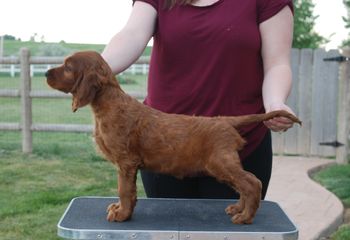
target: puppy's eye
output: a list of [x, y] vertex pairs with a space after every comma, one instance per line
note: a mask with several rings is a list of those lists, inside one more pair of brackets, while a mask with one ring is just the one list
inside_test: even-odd
[[67, 65], [64, 65], [64, 70], [68, 72], [72, 71], [71, 67]]

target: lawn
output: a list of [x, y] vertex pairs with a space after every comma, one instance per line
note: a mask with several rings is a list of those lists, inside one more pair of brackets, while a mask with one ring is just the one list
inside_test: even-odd
[[[350, 164], [345, 165], [335, 165], [325, 169], [319, 172], [313, 176], [315, 180], [319, 182], [329, 190], [335, 194], [343, 203], [346, 208], [350, 208]], [[350, 223], [348, 222], [339, 228], [338, 231], [332, 234], [331, 237], [332, 240], [350, 240]]]
[[[72, 124], [72, 123], [79, 124], [90, 124], [92, 121], [92, 117], [90, 109], [88, 107], [80, 109], [74, 115], [71, 111], [71, 99], [51, 99], [35, 98], [32, 100], [33, 118], [33, 123], [52, 123], [65, 124], [63, 123]], [[0, 97], [0, 122], [20, 122], [20, 98], [10, 98]], [[122, 84], [122, 87], [126, 92], [133, 91], [142, 93], [146, 93], [146, 76], [142, 75], [123, 75], [117, 78], [130, 83], [128, 84]], [[20, 83], [19, 77], [12, 78], [7, 76], [2, 76], [0, 79], [0, 89], [13, 89], [11, 90], [19, 89]], [[54, 91], [46, 83], [44, 76], [36, 76], [32, 78], [32, 90], [37, 90]], [[1, 137], [0, 142], [1, 144]]]
[[[71, 199], [78, 196], [115, 196], [117, 182], [115, 168], [96, 154], [94, 145], [91, 138], [91, 134], [55, 133], [33, 132], [33, 154], [24, 156], [20, 151], [21, 147], [21, 138], [19, 132], [0, 131], [0, 239], [56, 239], [56, 224]], [[71, 99], [33, 99], [33, 123], [47, 123], [92, 124], [92, 118], [90, 110], [87, 106], [74, 113], [71, 112]], [[350, 207], [350, 165], [343, 166], [333, 166], [316, 174], [314, 178], [339, 197], [347, 207]], [[0, 122], [20, 122], [20, 100], [13, 98], [0, 98]], [[124, 75], [119, 78], [130, 84], [122, 84], [122, 88], [127, 91], [146, 92], [146, 76], [134, 75]], [[13, 78], [5, 76], [0, 76], [0, 89], [18, 89], [20, 85], [19, 77]], [[332, 240], [350, 240], [350, 227], [345, 225], [332, 235]], [[32, 90], [50, 90], [43, 76], [35, 76], [32, 80]], [[138, 179], [138, 196], [144, 196], [142, 185]]]
[[[71, 199], [78, 196], [116, 196], [116, 188], [117, 184], [116, 171], [113, 165], [98, 156], [90, 134], [82, 133], [59, 133], [33, 132], [33, 153], [29, 155], [22, 155], [21, 150], [21, 137], [19, 132], [0, 131], [0, 240], [11, 239], [59, 239], [56, 235], [56, 226], [58, 221]], [[71, 113], [71, 99], [33, 99], [33, 123], [49, 123], [92, 124], [92, 116], [88, 107], [80, 109], [75, 113]], [[15, 98], [0, 98], [0, 122], [20, 122], [20, 100]], [[123, 78], [132, 78], [131, 84], [121, 85], [127, 91], [145, 91], [146, 82], [144, 76], [123, 76]], [[19, 83], [19, 78], [0, 77], [0, 89], [18, 89]], [[32, 90], [49, 90], [42, 75], [33, 78]], [[138, 196], [145, 196], [142, 185], [138, 180]]]
[[[95, 153], [90, 134], [50, 133], [34, 133], [34, 152], [30, 155], [23, 155], [18, 149], [19, 145], [15, 139], [19, 137], [19, 133], [7, 133], [7, 138], [14, 140], [6, 145], [1, 144], [0, 154], [0, 239], [56, 239], [56, 225], [71, 199], [78, 196], [116, 196], [116, 171], [112, 164], [104, 160]], [[143, 197], [144, 193], [139, 180], [138, 183], [138, 195]], [[0, 133], [1, 138], [5, 133]]]

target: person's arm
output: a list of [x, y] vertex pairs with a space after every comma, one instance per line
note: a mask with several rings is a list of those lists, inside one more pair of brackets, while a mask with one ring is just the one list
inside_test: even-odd
[[[260, 29], [262, 41], [262, 55], [264, 67], [263, 98], [266, 113], [275, 110], [285, 110], [294, 114], [292, 110], [286, 105], [287, 98], [291, 90], [292, 80], [292, 75], [290, 63], [290, 54], [293, 35], [293, 16], [290, 8], [286, 6], [274, 16], [260, 24]], [[269, 121], [265, 122], [265, 125], [273, 131], [284, 131], [293, 126], [293, 122], [285, 118], [275, 118]]]
[[140, 1], [136, 1], [134, 5], [128, 21], [122, 30], [115, 35], [110, 41], [105, 48], [101, 55], [109, 65], [114, 73], [117, 74], [125, 70], [138, 59], [141, 55], [147, 44], [151, 38], [154, 32], [157, 15], [157, 11], [150, 4]]

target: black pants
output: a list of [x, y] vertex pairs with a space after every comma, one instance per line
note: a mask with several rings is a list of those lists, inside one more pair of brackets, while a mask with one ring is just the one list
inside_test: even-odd
[[[182, 179], [178, 179], [172, 176], [162, 174], [158, 174], [145, 170], [141, 170], [141, 176], [147, 197], [154, 198], [196, 198], [219, 199], [239, 199], [239, 194], [235, 192], [232, 188], [225, 184], [218, 182], [214, 178], [206, 176], [200, 177], [191, 177]], [[254, 174], [262, 183], [263, 188], [262, 191], [262, 199], [264, 199], [266, 194], [271, 175], [272, 165], [272, 155], [271, 134], [269, 130], [262, 142], [253, 153], [248, 156], [242, 163], [244, 169]]]

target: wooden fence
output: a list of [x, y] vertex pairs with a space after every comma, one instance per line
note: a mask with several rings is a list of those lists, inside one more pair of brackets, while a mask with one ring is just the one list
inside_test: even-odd
[[[127, 74], [138, 75], [136, 74], [144, 75], [148, 73], [149, 69], [149, 65], [146, 61], [146, 63], [140, 64], [134, 64], [124, 71], [123, 74]], [[16, 64], [8, 64], [0, 66], [0, 73], [8, 75], [12, 77], [14, 77], [21, 72], [21, 67]], [[56, 64], [53, 65], [49, 64], [41, 65], [43, 64], [31, 64], [30, 67], [30, 76], [32, 77], [36, 75], [42, 75], [49, 69], [55, 66]]]
[[[12, 97], [21, 99], [21, 123], [0, 123], [0, 130], [13, 131], [22, 131], [22, 150], [24, 153], [28, 153], [32, 152], [32, 132], [35, 131], [68, 132], [92, 132], [92, 125], [68, 124], [32, 124], [32, 98], [71, 98], [71, 96], [57, 91], [45, 91], [39, 90], [35, 91], [31, 90], [31, 75], [30, 68], [31, 64], [61, 64], [65, 58], [61, 57], [31, 57], [28, 49], [24, 48], [21, 50], [19, 58], [7, 57], [0, 58], [0, 64], [20, 64], [20, 75], [21, 83], [20, 90], [6, 89], [0, 89], [0, 97]], [[146, 94], [135, 92], [127, 92], [132, 96], [139, 99], [143, 99]], [[150, 61], [145, 58], [141, 58], [135, 63], [142, 64], [146, 64]]]
[[[340, 53], [336, 50], [327, 51], [320, 49], [315, 50], [307, 49], [292, 49], [293, 90], [287, 102], [304, 123], [302, 127], [297, 126], [283, 134], [273, 133], [273, 146], [275, 154], [284, 154], [329, 157], [335, 157], [339, 163], [346, 162], [346, 158], [349, 152], [348, 142], [349, 138], [350, 84], [350, 68], [347, 62], [332, 61], [330, 58], [338, 57]], [[32, 151], [32, 131], [38, 131], [92, 132], [92, 125], [82, 125], [32, 124], [32, 108], [31, 99], [39, 97], [44, 98], [62, 98], [68, 95], [54, 91], [31, 91], [31, 85], [30, 68], [31, 64], [58, 64], [63, 62], [63, 58], [49, 57], [31, 57], [28, 49], [22, 49], [19, 58], [0, 58], [0, 64], [20, 64], [21, 72], [21, 90], [13, 90], [0, 89], [0, 97], [21, 97], [21, 123], [0, 123], [0, 130], [22, 130], [22, 150], [27, 153]], [[143, 99], [144, 94], [135, 93], [128, 93], [137, 98]], [[148, 63], [149, 59], [138, 59], [138, 63]], [[350, 50], [344, 50], [343, 55], [350, 56]], [[338, 60], [348, 60], [345, 58], [334, 58]]]
[[[291, 94], [288, 99], [288, 104], [300, 118], [303, 122], [302, 127], [295, 127], [282, 134], [274, 133], [273, 136], [274, 153], [283, 154], [329, 157], [336, 157], [338, 163], [342, 163], [347, 161], [347, 156], [349, 153], [349, 121], [350, 101], [349, 96], [350, 92], [350, 67], [346, 57], [341, 57], [339, 50], [334, 50], [326, 51], [322, 49], [310, 50], [312, 49], [293, 49], [291, 58], [293, 77], [293, 88]], [[342, 55], [350, 56], [350, 50], [343, 50]]]

